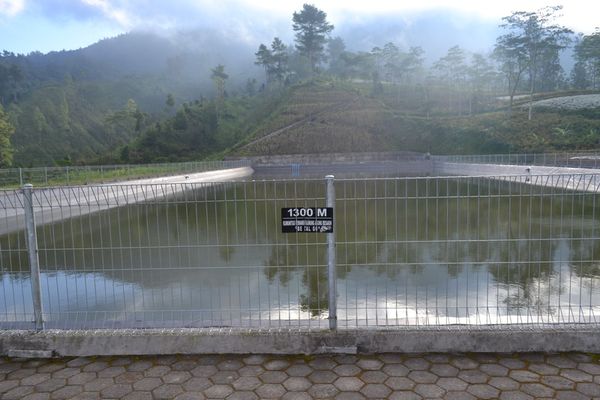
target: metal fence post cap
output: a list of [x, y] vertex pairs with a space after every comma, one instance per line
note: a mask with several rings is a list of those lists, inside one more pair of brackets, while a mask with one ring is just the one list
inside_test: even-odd
[[326, 175], [325, 178], [328, 179], [334, 179], [334, 175]]
[[29, 183], [23, 185], [23, 189], [29, 189], [33, 188], [33, 185]]

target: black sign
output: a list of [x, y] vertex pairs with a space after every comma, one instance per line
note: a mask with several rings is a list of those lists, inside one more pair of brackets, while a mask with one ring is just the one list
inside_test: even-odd
[[317, 233], [329, 233], [333, 232], [333, 208], [329, 207], [315, 208], [281, 208], [282, 226], [282, 233], [298, 233], [302, 232]]

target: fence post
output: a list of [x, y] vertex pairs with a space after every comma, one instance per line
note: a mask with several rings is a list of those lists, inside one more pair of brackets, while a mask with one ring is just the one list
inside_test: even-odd
[[23, 168], [19, 167], [19, 182], [20, 186], [23, 186], [23, 180], [22, 169]]
[[25, 217], [27, 241], [27, 250], [29, 255], [31, 279], [33, 305], [35, 325], [36, 330], [44, 330], [43, 313], [41, 294], [41, 285], [40, 278], [39, 259], [35, 221], [33, 208], [32, 191], [32, 184], [27, 184], [23, 186], [24, 204]]
[[[329, 330], [337, 330], [337, 308], [336, 259], [336, 251], [335, 230], [331, 230], [333, 231], [327, 234], [327, 250], [328, 270], [329, 318]], [[333, 214], [335, 217], [335, 199], [334, 178], [333, 174], [325, 176], [327, 184], [326, 199], [326, 207], [330, 207], [333, 208]]]

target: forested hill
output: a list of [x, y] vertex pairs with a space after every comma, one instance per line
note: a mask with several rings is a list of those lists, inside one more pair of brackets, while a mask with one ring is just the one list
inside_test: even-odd
[[168, 38], [148, 33], [131, 33], [104, 40], [80, 50], [22, 55], [5, 52], [0, 56], [0, 102], [15, 128], [15, 133], [11, 139], [14, 151], [14, 165], [52, 165], [58, 163], [90, 161], [102, 156], [136, 137], [146, 126], [174, 114], [174, 110], [184, 102], [214, 96], [215, 91], [210, 69], [221, 63], [228, 66], [230, 87], [244, 87], [246, 80], [254, 77], [261, 72], [253, 64], [253, 50], [247, 44], [213, 32], [199, 30], [183, 32]]

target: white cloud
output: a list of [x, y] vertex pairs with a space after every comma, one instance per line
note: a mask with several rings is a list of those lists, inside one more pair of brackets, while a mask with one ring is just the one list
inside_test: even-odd
[[82, 0], [83, 3], [87, 5], [98, 9], [104, 15], [111, 20], [123, 27], [129, 29], [137, 25], [137, 21], [124, 9], [118, 7], [114, 5], [108, 0]]
[[25, 0], [0, 0], [0, 16], [7, 16], [11, 17], [15, 16], [24, 10], [25, 6]]

